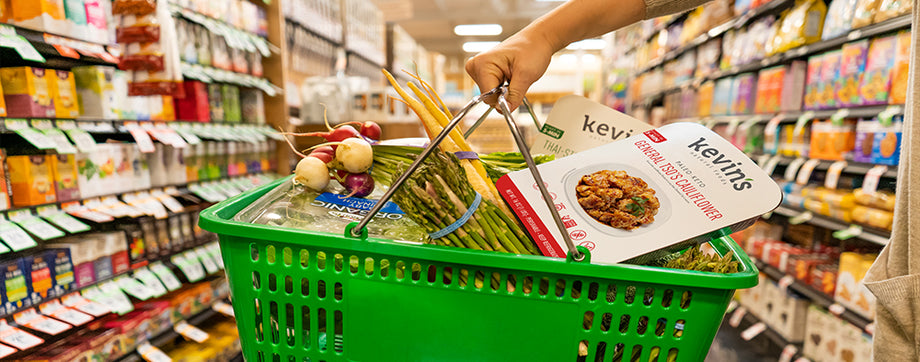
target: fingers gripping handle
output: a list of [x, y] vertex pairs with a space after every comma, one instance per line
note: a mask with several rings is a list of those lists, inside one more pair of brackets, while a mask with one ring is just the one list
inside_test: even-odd
[[[483, 98], [491, 96], [498, 95], [498, 104], [515, 141], [541, 193], [546, 204], [550, 211], [556, 225], [559, 229], [568, 248], [570, 256], [576, 261], [581, 261], [585, 259], [585, 254], [575, 247], [565, 228], [533, 159], [529, 153], [523, 137], [511, 115], [505, 96], [508, 88], [503, 86], [482, 94], [470, 100], [429, 144], [419, 155], [403, 174], [399, 176], [385, 193], [358, 224], [349, 231], [352, 237], [360, 237], [367, 225], [389, 200], [398, 188], [402, 186], [405, 182], [461, 121], [474, 106], [482, 102]], [[531, 115], [537, 124], [536, 118], [531, 110]]]

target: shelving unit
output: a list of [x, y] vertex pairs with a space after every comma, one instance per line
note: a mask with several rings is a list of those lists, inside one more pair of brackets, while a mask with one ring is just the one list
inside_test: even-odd
[[[221, 314], [210, 307], [219, 302], [229, 303], [228, 299], [219, 299], [201, 311], [183, 320], [190, 325], [197, 327], [203, 327], [209, 322]], [[179, 338], [183, 338], [174, 328], [170, 328], [150, 338], [147, 342], [154, 347], [161, 348]], [[114, 361], [118, 362], [140, 362], [146, 360], [134, 349]]]
[[[862, 232], [854, 238], [871, 242], [880, 245], [887, 245], [890, 238], [890, 233], [884, 230], [880, 230], [873, 228], [862, 226]], [[835, 231], [848, 229], [851, 225], [842, 221], [819, 215], [814, 214], [806, 223]], [[795, 217], [803, 214], [807, 210], [799, 209], [783, 205], [777, 208], [773, 213], [774, 214], [790, 217]]]

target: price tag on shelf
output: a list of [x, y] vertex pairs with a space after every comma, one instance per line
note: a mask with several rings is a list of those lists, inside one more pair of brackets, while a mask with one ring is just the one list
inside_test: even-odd
[[794, 277], [790, 275], [786, 275], [778, 281], [778, 285], [780, 289], [783, 293], [784, 294], [788, 291], [788, 287], [795, 281]]
[[125, 123], [125, 126], [134, 139], [139, 148], [142, 153], [151, 153], [155, 151], [155, 147], [152, 140], [146, 130], [134, 123]]
[[829, 189], [835, 190], [839, 181], [839, 177], [843, 170], [847, 165], [847, 161], [840, 160], [833, 163], [829, 166], [825, 179], [825, 187]]
[[27, 327], [33, 330], [41, 332], [53, 336], [61, 333], [71, 328], [71, 326], [60, 321], [40, 315], [33, 308], [29, 308], [13, 315], [13, 319], [18, 325]]
[[212, 274], [216, 273], [220, 270], [217, 265], [211, 257], [206, 251], [204, 247], [198, 247], [200, 248], [193, 249], [198, 258], [204, 266], [208, 274]]
[[158, 261], [153, 263], [149, 266], [150, 270], [155, 274], [169, 291], [173, 291], [177, 290], [181, 287], [181, 283], [169, 268], [165, 266], [162, 262]]
[[784, 118], [784, 114], [778, 114], [770, 119], [767, 123], [764, 129], [764, 133], [766, 137], [772, 137], [776, 135], [778, 131], [778, 127], [780, 123]]
[[222, 270], [224, 269], [224, 265], [220, 251], [219, 245], [216, 241], [212, 243], [205, 246], [206, 251], [213, 259], [216, 263], [218, 267]]
[[63, 210], [69, 215], [98, 223], [103, 223], [112, 221], [115, 219], [109, 215], [101, 213], [91, 210], [75, 201], [73, 202], [65, 203], [61, 205]]
[[29, 127], [12, 130], [27, 141], [35, 147], [43, 150], [56, 148], [55, 142], [44, 134], [33, 128]]
[[878, 114], [878, 119], [881, 124], [886, 127], [892, 125], [892, 120], [894, 116], [903, 112], [903, 109], [899, 106], [895, 105], [891, 105], [883, 111]]
[[95, 151], [97, 145], [93, 137], [86, 131], [79, 128], [65, 129], [64, 131], [67, 135], [74, 143], [76, 147], [80, 152], [87, 153], [91, 153]]
[[768, 175], [772, 175], [776, 167], [779, 163], [782, 158], [782, 157], [778, 155], [774, 155], [767, 161], [763, 169]]
[[10, 355], [18, 351], [14, 348], [4, 345], [0, 344], [0, 358], [2, 358]]
[[847, 38], [848, 42], [849, 41], [855, 40], [861, 38], [863, 33], [862, 32], [861, 30], [857, 29], [858, 30], [854, 30], [848, 33]]
[[37, 246], [37, 244], [28, 234], [15, 224], [0, 217], [0, 241], [1, 239], [6, 246], [0, 245], [0, 253], [9, 252], [11, 248], [14, 251], [18, 251]]
[[790, 218], [788, 221], [790, 224], [795, 225], [801, 224], [809, 221], [813, 218], [814, 214], [810, 211], [805, 211], [795, 216]]
[[830, 119], [833, 125], [839, 126], [843, 124], [843, 120], [848, 117], [850, 112], [848, 108], [842, 108], [837, 111], [831, 115]]
[[22, 59], [41, 63], [45, 63], [45, 59], [34, 47], [29, 41], [22, 36], [16, 35], [0, 35], [0, 47], [10, 48], [16, 51]]
[[808, 159], [802, 166], [799, 170], [796, 179], [796, 183], [802, 185], [806, 185], [810, 179], [811, 175], [815, 168], [820, 162], [820, 160], [814, 159]]
[[151, 293], [153, 297], [159, 297], [164, 295], [168, 292], [161, 281], [157, 277], [153, 272], [151, 272], [146, 266], [138, 269], [134, 272], [133, 276], [137, 279], [144, 284]]
[[59, 300], [55, 299], [42, 304], [39, 307], [40, 313], [50, 316], [75, 326], [79, 326], [92, 321], [93, 317], [89, 315], [64, 306]]
[[840, 316], [841, 315], [846, 311], [845, 307], [838, 303], [834, 303], [828, 307], [829, 311], [836, 316]]
[[162, 351], [156, 347], [152, 346], [149, 342], [144, 342], [136, 347], [138, 354], [140, 354], [143, 359], [149, 362], [172, 362], [172, 359]]
[[796, 136], [801, 135], [807, 123], [813, 119], [816, 114], [812, 111], [807, 111], [800, 116], [797, 120], [794, 127], [793, 131], [793, 135]]
[[867, 324], [865, 328], [865, 330], [868, 334], [873, 335], [874, 335], [875, 329], [875, 322], [870, 322], [872, 323]]
[[740, 119], [738, 118], [731, 118], [728, 122], [728, 124], [724, 133], [730, 137], [733, 137], [737, 131], [740, 123]]
[[112, 311], [120, 315], [125, 314], [135, 309], [129, 298], [123, 293], [121, 288], [113, 281], [110, 280], [97, 285], [99, 294], [99, 296], [95, 299], [91, 296], [86, 295], [87, 290], [84, 290], [84, 296], [86, 296], [92, 300], [109, 306]]
[[189, 281], [196, 282], [202, 279], [206, 276], [205, 271], [197, 255], [194, 251], [190, 250], [181, 254], [175, 255], [171, 258], [173, 262], [186, 276]]
[[220, 301], [212, 305], [212, 309], [218, 312], [227, 316], [235, 318], [235, 314], [233, 310], [232, 306], [222, 301]]
[[19, 221], [15, 221], [18, 225], [33, 235], [45, 241], [56, 238], [62, 237], [66, 234], [60, 230], [52, 226], [44, 220], [30, 213], [27, 217], [23, 218]]
[[61, 303], [66, 306], [80, 311], [95, 317], [99, 317], [107, 314], [111, 312], [109, 308], [102, 304], [94, 302], [85, 298], [78, 293], [75, 292], [61, 297]]
[[706, 128], [711, 129], [717, 124], [717, 123], [716, 119], [712, 118], [710, 118], [703, 121], [703, 124]]
[[181, 203], [173, 197], [164, 193], [155, 196], [157, 200], [158, 200], [167, 208], [174, 213], [181, 213], [184, 209]]
[[863, 230], [861, 226], [853, 224], [851, 224], [847, 229], [839, 230], [833, 232], [832, 235], [836, 238], [842, 240], [846, 240], [851, 238], [856, 237], [862, 234]]
[[736, 309], [735, 310], [732, 314], [729, 320], [729, 323], [731, 327], [737, 328], [740, 324], [740, 323], [747, 311], [745, 307], [741, 306]]
[[863, 192], [869, 195], [874, 195], [877, 191], [878, 184], [881, 177], [884, 174], [888, 171], [888, 166], [882, 165], [876, 165], [867, 172], [863, 181], [862, 188]]
[[44, 340], [20, 329], [9, 325], [5, 319], [0, 319], [0, 341], [6, 344], [14, 347], [23, 350], [36, 346], [44, 342]]
[[781, 353], [780, 357], [778, 361], [779, 362], [791, 362], [792, 359], [798, 351], [798, 349], [795, 345], [791, 344], [787, 344], [789, 345], [786, 345]]
[[767, 154], [763, 154], [759, 155], [756, 161], [757, 164], [762, 170], [765, 166], [766, 162], [770, 159], [771, 155]]
[[787, 167], [784, 174], [784, 179], [787, 181], [794, 181], [797, 173], [800, 167], [805, 163], [806, 159], [800, 157], [793, 160]]
[[745, 330], [741, 332], [740, 336], [744, 341], [749, 341], [761, 333], [766, 329], [766, 324], [763, 322], [758, 322], [753, 325]]
[[185, 321], [181, 321], [175, 325], [173, 329], [179, 334], [188, 339], [194, 341], [198, 343], [203, 343], [209, 339], [210, 335], [199, 328], [189, 324]]
[[140, 300], [147, 300], [153, 296], [153, 292], [144, 284], [129, 276], [125, 275], [115, 278], [115, 282], [121, 290]]
[[72, 154], [76, 153], [77, 149], [68, 141], [67, 137], [60, 129], [54, 128], [50, 128], [43, 131], [48, 138], [54, 142], [57, 153], [62, 154]]

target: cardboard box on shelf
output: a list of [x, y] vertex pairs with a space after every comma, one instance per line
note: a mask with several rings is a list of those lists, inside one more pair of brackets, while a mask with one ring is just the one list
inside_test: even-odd
[[843, 160], [851, 158], [852, 153], [855, 147], [856, 129], [856, 124], [855, 120], [843, 120], [842, 124], [835, 124], [831, 121], [814, 121], [811, 128], [810, 147], [809, 157], [828, 160]]
[[897, 38], [894, 36], [887, 36], [873, 39], [869, 45], [866, 63], [864, 72], [860, 74], [859, 87], [859, 92], [861, 99], [861, 104], [866, 105], [872, 105], [885, 104], [888, 102], [891, 83], [891, 76], [895, 63], [897, 43]]
[[863, 100], [860, 95], [859, 89], [860, 85], [860, 78], [866, 69], [866, 61], [869, 44], [868, 39], [845, 44], [842, 48], [841, 58], [839, 68], [839, 72], [834, 85], [838, 107], [849, 107], [861, 105]]
[[79, 106], [79, 110], [81, 117], [92, 119], [100, 119], [111, 120], [118, 119], [119, 110], [115, 98], [115, 87], [113, 81], [115, 68], [102, 66], [83, 66], [72, 68], [74, 81], [77, 91], [77, 97]]
[[25, 155], [21, 156], [11, 156], [7, 158], [7, 164], [9, 168], [12, 199], [13, 206], [18, 207], [23, 207], [39, 205], [56, 202], [56, 197], [54, 187], [54, 181], [48, 156], [42, 155]]
[[875, 310], [875, 300], [874, 295], [861, 283], [864, 277], [869, 268], [876, 258], [876, 254], [862, 254], [851, 252], [845, 252], [840, 255], [839, 271], [834, 296], [835, 301], [846, 307], [859, 313], [868, 318], [874, 318]]
[[55, 194], [58, 202], [64, 202], [78, 200], [80, 199], [80, 191], [78, 186], [77, 175], [76, 157], [72, 154], [58, 154], [49, 156], [54, 183]]
[[66, 18], [63, 0], [11, 0], [10, 5], [12, 12], [13, 23], [19, 26], [35, 30], [59, 34], [66, 34], [71, 30], [70, 25]]
[[7, 117], [29, 117], [44, 118], [55, 117], [55, 109], [53, 101], [52, 86], [49, 82], [50, 77], [46, 75], [50, 70], [31, 67], [17, 67], [13, 68], [0, 68], [0, 82], [3, 88], [3, 94], [7, 110]]
[[836, 85], [840, 72], [842, 50], [835, 50], [826, 53], [822, 56], [820, 72], [818, 83], [817, 95], [815, 101], [815, 109], [828, 109], [837, 107], [840, 105], [837, 98]]
[[906, 102], [906, 98], [908, 78], [908, 72], [910, 60], [911, 38], [911, 34], [909, 30], [903, 30], [897, 34], [895, 61], [891, 77], [892, 78], [889, 97], [889, 104], [902, 104]]
[[785, 67], [785, 71], [783, 75], [781, 90], [780, 110], [785, 112], [788, 111], [801, 111], [803, 104], [803, 96], [806, 86], [806, 74], [808, 66], [805, 61], [797, 60]]

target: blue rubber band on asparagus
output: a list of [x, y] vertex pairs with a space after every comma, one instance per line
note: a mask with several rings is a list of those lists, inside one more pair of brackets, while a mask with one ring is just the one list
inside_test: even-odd
[[458, 159], [462, 160], [465, 159], [479, 159], [479, 155], [475, 152], [469, 151], [459, 151], [454, 153]]
[[455, 231], [467, 223], [468, 220], [472, 217], [474, 213], [478, 208], [481, 203], [482, 198], [481, 194], [477, 192], [473, 201], [467, 211], [462, 215], [460, 219], [442, 229], [435, 232], [428, 234], [432, 239], [436, 239], [441, 238]]

